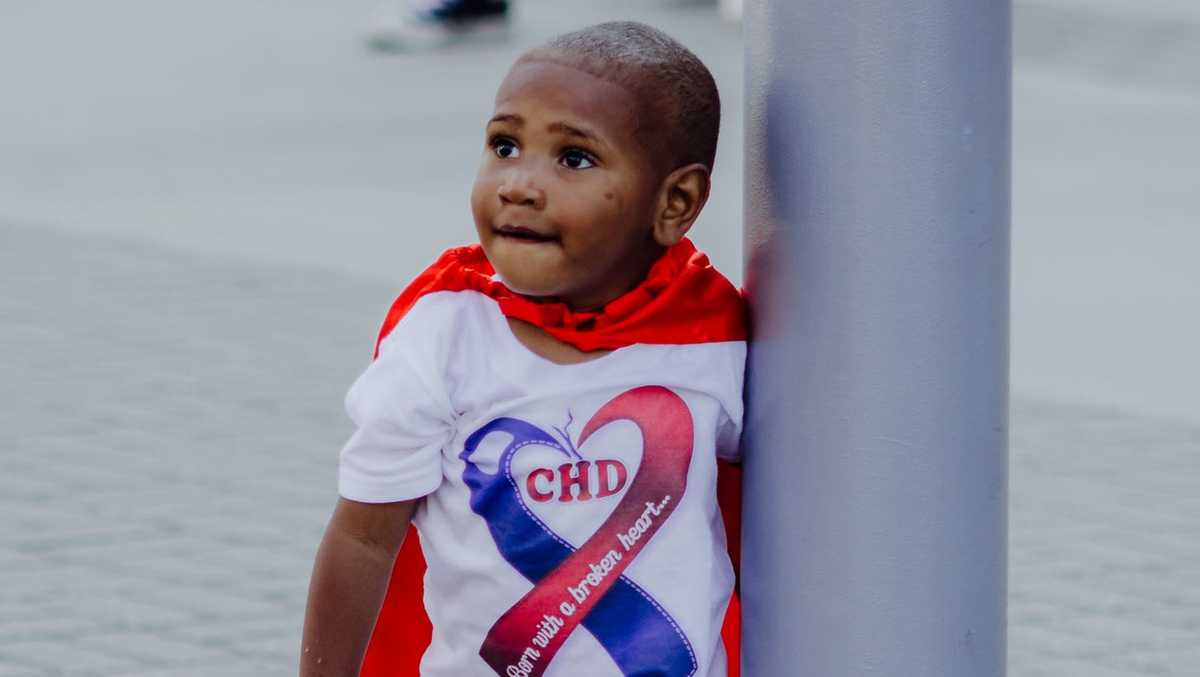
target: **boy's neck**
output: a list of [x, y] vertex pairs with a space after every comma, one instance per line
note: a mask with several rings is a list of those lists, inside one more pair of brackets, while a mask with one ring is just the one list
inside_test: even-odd
[[583, 351], [551, 335], [535, 325], [519, 319], [507, 317], [509, 327], [516, 339], [529, 350], [536, 355], [551, 362], [562, 365], [577, 364], [593, 360], [609, 354], [611, 350], [603, 350], [588, 352]]

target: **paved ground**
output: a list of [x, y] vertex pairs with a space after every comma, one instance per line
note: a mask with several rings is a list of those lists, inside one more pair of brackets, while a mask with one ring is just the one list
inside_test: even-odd
[[[288, 675], [293, 669], [308, 567], [334, 492], [334, 453], [347, 431], [338, 403], [340, 393], [369, 356], [371, 334], [390, 291], [373, 282], [299, 266], [270, 266], [138, 241], [3, 224], [0, 228], [0, 266], [5, 292], [0, 298], [0, 403], [0, 515], [0, 675], [222, 675]], [[1194, 675], [1200, 655], [1200, 426], [1017, 397], [1013, 410], [1011, 574], [1011, 674], [1020, 677], [1047, 675]]]
[[[738, 34], [703, 7], [526, 0], [517, 43], [407, 59], [372, 59], [351, 39], [369, 3], [218, 1], [180, 8], [142, 0], [106, 3], [9, 3], [0, 27], [0, 532], [0, 676], [292, 675], [308, 567], [334, 492], [334, 454], [347, 431], [340, 395], [369, 355], [371, 335], [397, 284], [440, 248], [467, 236], [464, 199], [491, 84], [516, 50], [564, 27], [608, 16], [634, 16], [669, 26], [714, 66], [728, 110], [715, 199], [701, 226], [700, 241], [737, 277], [740, 191], [740, 48]], [[1179, 0], [1153, 0], [1135, 12], [1120, 0], [1059, 0], [1020, 6], [1016, 92], [1010, 675], [1200, 675], [1200, 363], [1189, 352], [1200, 340], [1197, 274], [1195, 121], [1200, 118], [1200, 11]]]

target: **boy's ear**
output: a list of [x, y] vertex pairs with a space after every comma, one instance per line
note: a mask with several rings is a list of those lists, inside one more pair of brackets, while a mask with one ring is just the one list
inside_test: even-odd
[[679, 168], [671, 172], [663, 182], [653, 226], [655, 241], [666, 248], [682, 240], [698, 217], [708, 198], [711, 184], [709, 169], [704, 164], [694, 163]]

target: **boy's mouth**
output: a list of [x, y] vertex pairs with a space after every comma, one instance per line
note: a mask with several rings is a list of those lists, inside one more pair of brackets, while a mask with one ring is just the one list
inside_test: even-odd
[[518, 242], [533, 243], [539, 243], [554, 242], [558, 240], [557, 236], [543, 234], [524, 226], [503, 225], [493, 229], [498, 236], [513, 240]]

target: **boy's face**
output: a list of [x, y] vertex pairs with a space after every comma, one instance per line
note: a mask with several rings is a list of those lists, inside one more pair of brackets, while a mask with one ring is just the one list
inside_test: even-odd
[[578, 309], [601, 306], [637, 284], [661, 250], [653, 236], [652, 222], [660, 179], [636, 136], [640, 105], [626, 89], [577, 69], [555, 63], [534, 61], [516, 64], [498, 90], [493, 118], [488, 123], [482, 161], [470, 201], [480, 241], [489, 259], [509, 287], [521, 294], [557, 298]]

